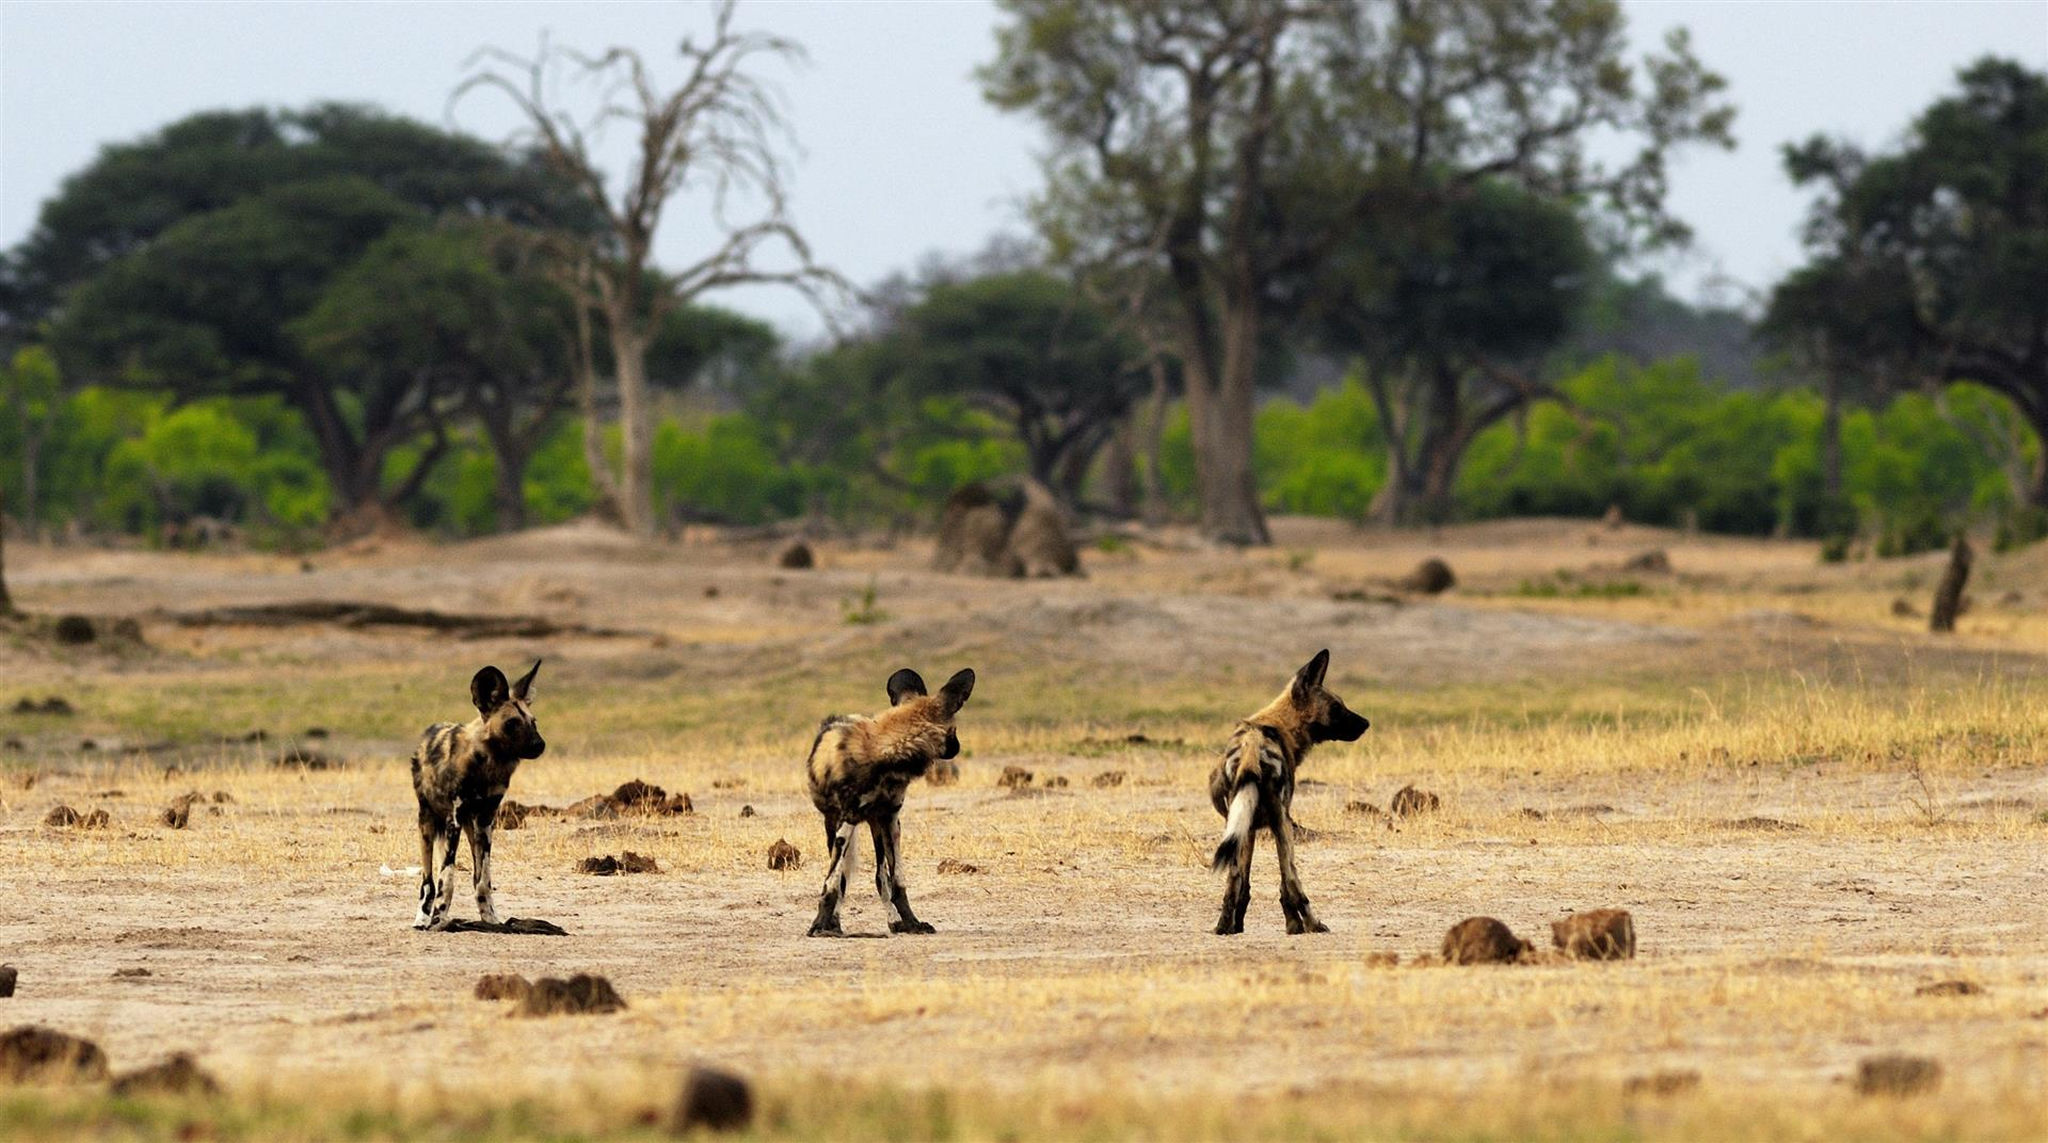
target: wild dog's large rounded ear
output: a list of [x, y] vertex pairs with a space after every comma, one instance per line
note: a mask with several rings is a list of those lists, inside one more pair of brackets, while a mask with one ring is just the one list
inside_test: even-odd
[[949, 679], [940, 692], [941, 705], [948, 715], [958, 711], [967, 701], [973, 690], [977, 678], [973, 669], [962, 669]]
[[537, 659], [532, 668], [512, 684], [511, 693], [513, 698], [521, 702], [528, 702], [532, 693], [532, 686], [541, 664], [542, 660]]
[[922, 697], [928, 693], [925, 683], [917, 672], [905, 667], [892, 674], [886, 684], [890, 706], [898, 705], [909, 698]]
[[1306, 701], [1323, 685], [1330, 659], [1329, 649], [1323, 649], [1298, 671], [1292, 682], [1291, 690], [1294, 698], [1299, 701]]
[[486, 666], [476, 673], [470, 684], [472, 700], [481, 713], [488, 715], [508, 701], [510, 688], [505, 674], [494, 666]]

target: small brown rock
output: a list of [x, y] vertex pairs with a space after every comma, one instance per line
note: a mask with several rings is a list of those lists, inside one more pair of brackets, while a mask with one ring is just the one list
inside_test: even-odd
[[600, 1014], [624, 1009], [627, 1005], [604, 977], [590, 974], [577, 974], [567, 979], [546, 978], [536, 981], [522, 998], [515, 1014], [526, 1018], [562, 1014]]
[[112, 975], [117, 979], [131, 979], [148, 978], [154, 975], [150, 970], [144, 967], [128, 967], [115, 970]]
[[702, 1129], [717, 1132], [744, 1130], [752, 1121], [754, 1110], [752, 1092], [746, 1080], [730, 1072], [697, 1066], [691, 1070], [684, 1083], [675, 1114], [673, 1129], [680, 1133]]
[[1664, 1097], [1680, 1094], [1697, 1088], [1702, 1080], [1699, 1071], [1688, 1070], [1666, 1070], [1628, 1078], [1624, 1083], [1623, 1090], [1625, 1094]]
[[757, 816], [757, 811], [749, 804], [743, 804], [739, 812], [738, 816], [742, 818], [749, 818]]
[[801, 570], [810, 569], [815, 566], [815, 556], [810, 546], [802, 540], [796, 540], [781, 550], [776, 559], [776, 567], [788, 570]]
[[1912, 602], [1903, 597], [1897, 597], [1892, 602], [1889, 609], [1894, 617], [1912, 619], [1919, 619], [1922, 613]]
[[21, 1025], [0, 1036], [0, 1077], [17, 1083], [30, 1080], [98, 1082], [107, 1076], [107, 1061], [104, 1052], [93, 1042], [37, 1025]]
[[116, 1076], [111, 1085], [112, 1094], [125, 1096], [149, 1093], [214, 1096], [223, 1090], [217, 1079], [200, 1067], [189, 1053], [177, 1052], [157, 1064]]
[[1432, 557], [1423, 561], [1407, 575], [1396, 581], [1395, 585], [1399, 590], [1431, 595], [1442, 593], [1456, 585], [1457, 580], [1449, 565], [1441, 559]]
[[1092, 779], [1092, 785], [1097, 788], [1116, 788], [1122, 786], [1126, 780], [1127, 776], [1126, 772], [1121, 770], [1101, 772]]
[[1449, 964], [1459, 965], [1513, 962], [1531, 947], [1527, 942], [1515, 937], [1505, 924], [1491, 917], [1472, 917], [1458, 923], [1447, 932], [1442, 945], [1442, 957]]
[[582, 873], [605, 876], [624, 874], [649, 873], [660, 873], [657, 862], [652, 858], [628, 850], [616, 857], [609, 855], [589, 857], [579, 862], [578, 871]]
[[1939, 1086], [1942, 1076], [1942, 1068], [1939, 1062], [1930, 1058], [1897, 1054], [1885, 1054], [1863, 1058], [1859, 1063], [1855, 1089], [1862, 1095], [1908, 1096], [1930, 1091]]
[[935, 870], [941, 874], [951, 874], [966, 875], [977, 874], [983, 871], [981, 867], [955, 858], [941, 859]]
[[493, 973], [481, 976], [474, 987], [474, 996], [481, 1000], [522, 1000], [533, 986], [522, 975], [506, 973]]
[[58, 643], [68, 645], [83, 645], [93, 643], [98, 637], [97, 629], [92, 620], [84, 615], [69, 614], [59, 617], [56, 621], [52, 633]]
[[1672, 565], [1667, 553], [1662, 549], [1651, 549], [1632, 556], [1622, 563], [1622, 570], [1628, 572], [1655, 574], [1669, 574], [1672, 570]]
[[1631, 914], [1622, 909], [1598, 909], [1576, 914], [1552, 924], [1554, 946], [1567, 956], [1576, 959], [1611, 960], [1632, 959], [1637, 948]]
[[1019, 789], [1030, 786], [1034, 780], [1034, 773], [1018, 766], [1011, 765], [1005, 767], [998, 779], [997, 786], [1012, 789]]
[[1959, 979], [1951, 979], [1917, 987], [1914, 995], [1926, 997], [1964, 996], [1982, 995], [1986, 990], [1982, 986], [1973, 982]]
[[1397, 818], [1408, 817], [1438, 810], [1440, 806], [1440, 799], [1436, 794], [1408, 785], [1396, 792], [1390, 803], [1390, 813]]

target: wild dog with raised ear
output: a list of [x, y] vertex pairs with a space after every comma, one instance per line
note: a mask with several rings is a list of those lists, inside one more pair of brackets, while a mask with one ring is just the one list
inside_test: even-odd
[[473, 882], [480, 920], [497, 924], [492, 892], [490, 856], [495, 817], [519, 762], [540, 757], [546, 748], [531, 709], [533, 683], [540, 661], [512, 684], [496, 666], [485, 666], [471, 679], [470, 692], [479, 717], [462, 724], [441, 723], [428, 727], [411, 761], [413, 784], [418, 800], [422, 855], [416, 929], [439, 930], [448, 926], [454, 894], [453, 876], [458, 828], [468, 838], [471, 851]]
[[1294, 859], [1295, 834], [1290, 809], [1297, 767], [1314, 744], [1326, 741], [1355, 741], [1369, 728], [1369, 721], [1348, 709], [1339, 697], [1323, 687], [1331, 653], [1325, 648], [1297, 672], [1287, 689], [1262, 709], [1237, 725], [1209, 782], [1213, 807], [1226, 819], [1225, 831], [1212, 862], [1212, 871], [1230, 873], [1215, 933], [1222, 935], [1241, 933], [1250, 895], [1250, 871], [1256, 830], [1266, 829], [1272, 833], [1281, 877], [1281, 901], [1289, 934], [1329, 931], [1316, 917], [1301, 885]]
[[934, 761], [956, 757], [961, 748], [952, 722], [974, 689], [975, 673], [970, 669], [959, 670], [936, 695], [929, 695], [921, 677], [913, 670], [901, 669], [886, 681], [890, 708], [873, 716], [831, 715], [821, 722], [806, 764], [812, 800], [823, 817], [830, 859], [816, 917], [809, 936], [841, 936], [839, 909], [857, 861], [852, 842], [858, 826], [866, 822], [872, 835], [876, 859], [875, 886], [888, 911], [890, 932], [928, 934], [936, 929], [914, 916], [899, 872], [899, 816], [909, 782], [924, 775]]

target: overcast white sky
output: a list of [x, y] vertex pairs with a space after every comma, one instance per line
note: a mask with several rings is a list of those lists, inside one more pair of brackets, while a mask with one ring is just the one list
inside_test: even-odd
[[[32, 228], [40, 203], [105, 143], [133, 138], [201, 108], [298, 105], [325, 99], [364, 101], [435, 123], [449, 123], [448, 96], [472, 50], [484, 43], [525, 50], [547, 29], [557, 42], [596, 48], [622, 42], [659, 57], [688, 29], [705, 26], [709, 9], [678, 2], [117, 2], [0, 0], [0, 246], [12, 246]], [[931, 251], [971, 252], [998, 230], [1021, 230], [1016, 204], [1035, 185], [1037, 133], [1028, 119], [998, 114], [981, 100], [970, 70], [991, 53], [995, 9], [980, 0], [748, 0], [739, 22], [789, 35], [808, 46], [812, 65], [782, 78], [803, 155], [794, 177], [793, 212], [823, 260], [865, 284]], [[1637, 44], [1649, 46], [1675, 24], [1691, 27], [1700, 57], [1728, 77], [1740, 112], [1737, 152], [1687, 153], [1674, 169], [1674, 207], [1699, 233], [1695, 250], [1667, 268], [1684, 293], [1739, 300], [1797, 263], [1795, 229], [1803, 202], [1778, 173], [1778, 145], [1822, 130], [1881, 145], [1951, 82], [1958, 66], [1993, 51], [2048, 69], [2048, 0], [1625, 0]], [[784, 291], [745, 291], [722, 300], [804, 336], [820, 328], [805, 303]], [[707, 240], [700, 212], [673, 211], [657, 252], [668, 265], [683, 265]], [[503, 103], [477, 96], [454, 110], [455, 126], [500, 139], [516, 124]]]

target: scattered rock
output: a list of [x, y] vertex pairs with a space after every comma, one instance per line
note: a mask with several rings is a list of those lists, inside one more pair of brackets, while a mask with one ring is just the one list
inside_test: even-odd
[[214, 1096], [221, 1093], [221, 1086], [217, 1079], [200, 1067], [189, 1053], [179, 1052], [156, 1064], [115, 1077], [111, 1086], [112, 1093], [121, 1096], [144, 1094], [166, 1094]]
[[1127, 776], [1125, 771], [1117, 770], [1101, 772], [1092, 779], [1092, 785], [1097, 788], [1115, 788], [1123, 785]]
[[1628, 1078], [1623, 1085], [1624, 1094], [1668, 1097], [1696, 1089], [1700, 1085], [1701, 1075], [1697, 1070], [1666, 1070]]
[[815, 565], [815, 556], [809, 545], [800, 539], [781, 550], [776, 559], [776, 566], [783, 569], [792, 570], [812, 569]]
[[1727, 828], [1743, 830], [1789, 832], [1802, 830], [1806, 827], [1799, 824], [1763, 816], [1752, 816], [1743, 818], [1726, 820], [1720, 824]]
[[1455, 965], [1498, 963], [1511, 963], [1532, 947], [1527, 942], [1515, 937], [1505, 924], [1491, 917], [1472, 917], [1460, 922], [1448, 931], [1443, 941], [1441, 954], [1445, 962]]
[[732, 1073], [706, 1067], [694, 1067], [685, 1079], [674, 1117], [673, 1129], [680, 1134], [701, 1129], [718, 1132], [743, 1130], [751, 1124], [754, 1112], [753, 1096], [746, 1080]]
[[1625, 560], [1621, 566], [1623, 571], [1628, 572], [1658, 574], [1669, 574], [1672, 570], [1672, 564], [1665, 549], [1651, 549], [1636, 554]]
[[1890, 612], [1894, 617], [1910, 619], [1918, 619], [1923, 615], [1918, 608], [1909, 600], [1903, 597], [1896, 597], [1890, 605]]
[[30, 715], [37, 714], [61, 716], [70, 716], [76, 713], [73, 706], [63, 697], [51, 695], [40, 701], [27, 697], [19, 698], [11, 710], [18, 715]]
[[475, 985], [474, 994], [476, 999], [489, 1001], [506, 1000], [522, 1000], [533, 986], [522, 975], [506, 973], [492, 973], [481, 976]]
[[1397, 818], [1406, 817], [1437, 811], [1440, 807], [1440, 799], [1436, 794], [1408, 785], [1396, 792], [1390, 803], [1390, 813]]
[[1864, 1058], [1859, 1063], [1855, 1089], [1862, 1095], [1908, 1096], [1930, 1091], [1939, 1086], [1942, 1076], [1942, 1066], [1932, 1058], [1895, 1054], [1884, 1054]]
[[31, 1080], [62, 1081], [99, 1081], [107, 1076], [106, 1055], [95, 1043], [41, 1026], [23, 1024], [0, 1036], [0, 1077], [18, 1083]]
[[1000, 788], [1019, 789], [1030, 786], [1034, 780], [1034, 774], [1030, 771], [1016, 765], [1009, 765], [1004, 768], [996, 783]]
[[1432, 557], [1423, 561], [1407, 575], [1395, 581], [1395, 587], [1403, 591], [1432, 595], [1441, 593], [1456, 585], [1457, 580], [1449, 565], [1441, 559]]
[[703, 597], [709, 599], [714, 599], [720, 597], [720, 589], [714, 584], [708, 585], [703, 589]]
[[605, 876], [622, 874], [655, 873], [660, 872], [657, 862], [652, 858], [628, 850], [616, 857], [609, 855], [585, 858], [579, 863], [578, 872]]
[[1982, 995], [1985, 991], [1984, 987], [1973, 982], [1959, 979], [1951, 979], [1921, 986], [1915, 989], [1915, 995], [1926, 997], [1967, 996]]
[[941, 859], [935, 870], [941, 874], [950, 874], [969, 875], [983, 872], [982, 868], [971, 863], [952, 858]]
[[96, 641], [98, 634], [96, 627], [90, 618], [82, 615], [70, 614], [59, 617], [56, 621], [52, 633], [58, 643], [68, 645], [86, 645]]
[[1567, 956], [1576, 959], [1608, 960], [1633, 959], [1636, 949], [1636, 939], [1631, 915], [1624, 909], [1597, 909], [1580, 913], [1552, 923], [1554, 946]]
[[935, 761], [926, 769], [925, 780], [930, 784], [936, 786], [949, 786], [957, 783], [960, 778], [960, 770], [956, 761], [951, 759], [940, 759]]
[[272, 765], [277, 768], [297, 768], [310, 771], [324, 771], [338, 769], [344, 765], [343, 761], [318, 751], [295, 745], [285, 749], [273, 760]]
[[0, 965], [0, 998], [12, 997], [15, 992], [18, 976], [17, 968], [10, 965]]
[[800, 868], [802, 859], [800, 850], [785, 839], [779, 839], [768, 849], [767, 860], [769, 869], [779, 871]]
[[54, 807], [43, 819], [43, 824], [50, 827], [88, 829], [103, 828], [110, 824], [110, 816], [106, 810], [99, 808], [83, 814], [69, 806], [60, 804]]
[[537, 1017], [561, 1014], [597, 1014], [623, 1010], [627, 1005], [605, 977], [589, 974], [577, 974], [567, 979], [543, 978], [534, 982], [522, 998], [514, 1014], [526, 1017]]

